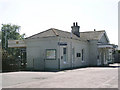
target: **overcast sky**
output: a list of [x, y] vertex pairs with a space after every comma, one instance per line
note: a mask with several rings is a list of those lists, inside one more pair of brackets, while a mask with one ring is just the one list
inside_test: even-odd
[[27, 37], [32, 35], [48, 29], [51, 28], [55, 28], [66, 31], [71, 31], [71, 27], [73, 23], [74, 22], [78, 22], [78, 25], [80, 25], [80, 30], [81, 32], [88, 31], [93, 31], [94, 29], [99, 30], [106, 30], [109, 40], [110, 38], [110, 43], [117, 44], [118, 44], [118, 1], [120, 0], [0, 0], [0, 24], [8, 24], [6, 23], [16, 24], [22, 27], [21, 28], [20, 34], [25, 33]]

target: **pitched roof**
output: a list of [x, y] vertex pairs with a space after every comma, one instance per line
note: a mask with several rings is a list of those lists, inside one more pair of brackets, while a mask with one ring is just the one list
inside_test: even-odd
[[80, 37], [87, 40], [99, 40], [101, 37], [105, 32], [105, 30], [100, 30], [102, 31], [90, 31], [84, 32], [80, 32]]
[[39, 33], [26, 38], [27, 39], [33, 39], [37, 38], [46, 37], [54, 36], [55, 37], [56, 36], [68, 38], [71, 38], [71, 35], [73, 39], [86, 40], [96, 40], [100, 39], [101, 35], [106, 31], [104, 30], [98, 31], [94, 31], [80, 32], [80, 37], [75, 36], [77, 35], [71, 34], [71, 32], [64, 31], [52, 28], [51, 28], [47, 30]]

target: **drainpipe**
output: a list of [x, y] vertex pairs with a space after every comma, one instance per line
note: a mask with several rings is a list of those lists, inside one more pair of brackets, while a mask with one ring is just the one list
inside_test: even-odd
[[34, 69], [34, 57], [33, 59], [33, 71]]
[[44, 59], [44, 72], [45, 70], [45, 57]]
[[[61, 59], [60, 54], [60, 44], [59, 46], [59, 55], [58, 62], [59, 60], [58, 64], [59, 64], [58, 70], [59, 68], [59, 72], [61, 68], [60, 67], [61, 66], [60, 62], [61, 64], [60, 59], [61, 61], [60, 57]], [[59, 38], [59, 43], [61, 39], [62, 38]]]
[[73, 67], [73, 58], [72, 45], [72, 29], [71, 32], [71, 37], [70, 48], [71, 50], [70, 51], [71, 63], [71, 70]]
[[70, 47], [70, 51], [71, 63], [71, 70], [73, 67], [73, 62], [72, 57], [73, 59], [72, 52], [72, 40], [71, 38]]

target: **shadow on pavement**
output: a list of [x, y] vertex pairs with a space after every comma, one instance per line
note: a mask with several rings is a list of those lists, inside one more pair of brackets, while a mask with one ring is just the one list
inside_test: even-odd
[[[105, 66], [84, 66], [80, 67], [68, 68], [60, 70], [48, 71], [49, 70], [44, 71], [43, 69], [43, 71], [37, 70], [21, 70], [24, 72], [58, 72], [63, 71], [74, 70], [79, 69], [92, 68], [120, 68], [120, 64], [116, 63], [118, 64], [112, 64]], [[22, 72], [20, 71], [8, 71], [4, 72], [1, 73], [3, 73], [16, 72]]]

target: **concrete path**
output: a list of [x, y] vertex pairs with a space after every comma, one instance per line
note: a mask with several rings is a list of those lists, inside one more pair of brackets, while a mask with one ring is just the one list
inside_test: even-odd
[[7, 73], [3, 73], [2, 78], [3, 76], [3, 88], [118, 88], [118, 67], [114, 67], [114, 65], [111, 66], [113, 67], [95, 67], [83, 68], [71, 70], [62, 71], [58, 72], [17, 72]]

